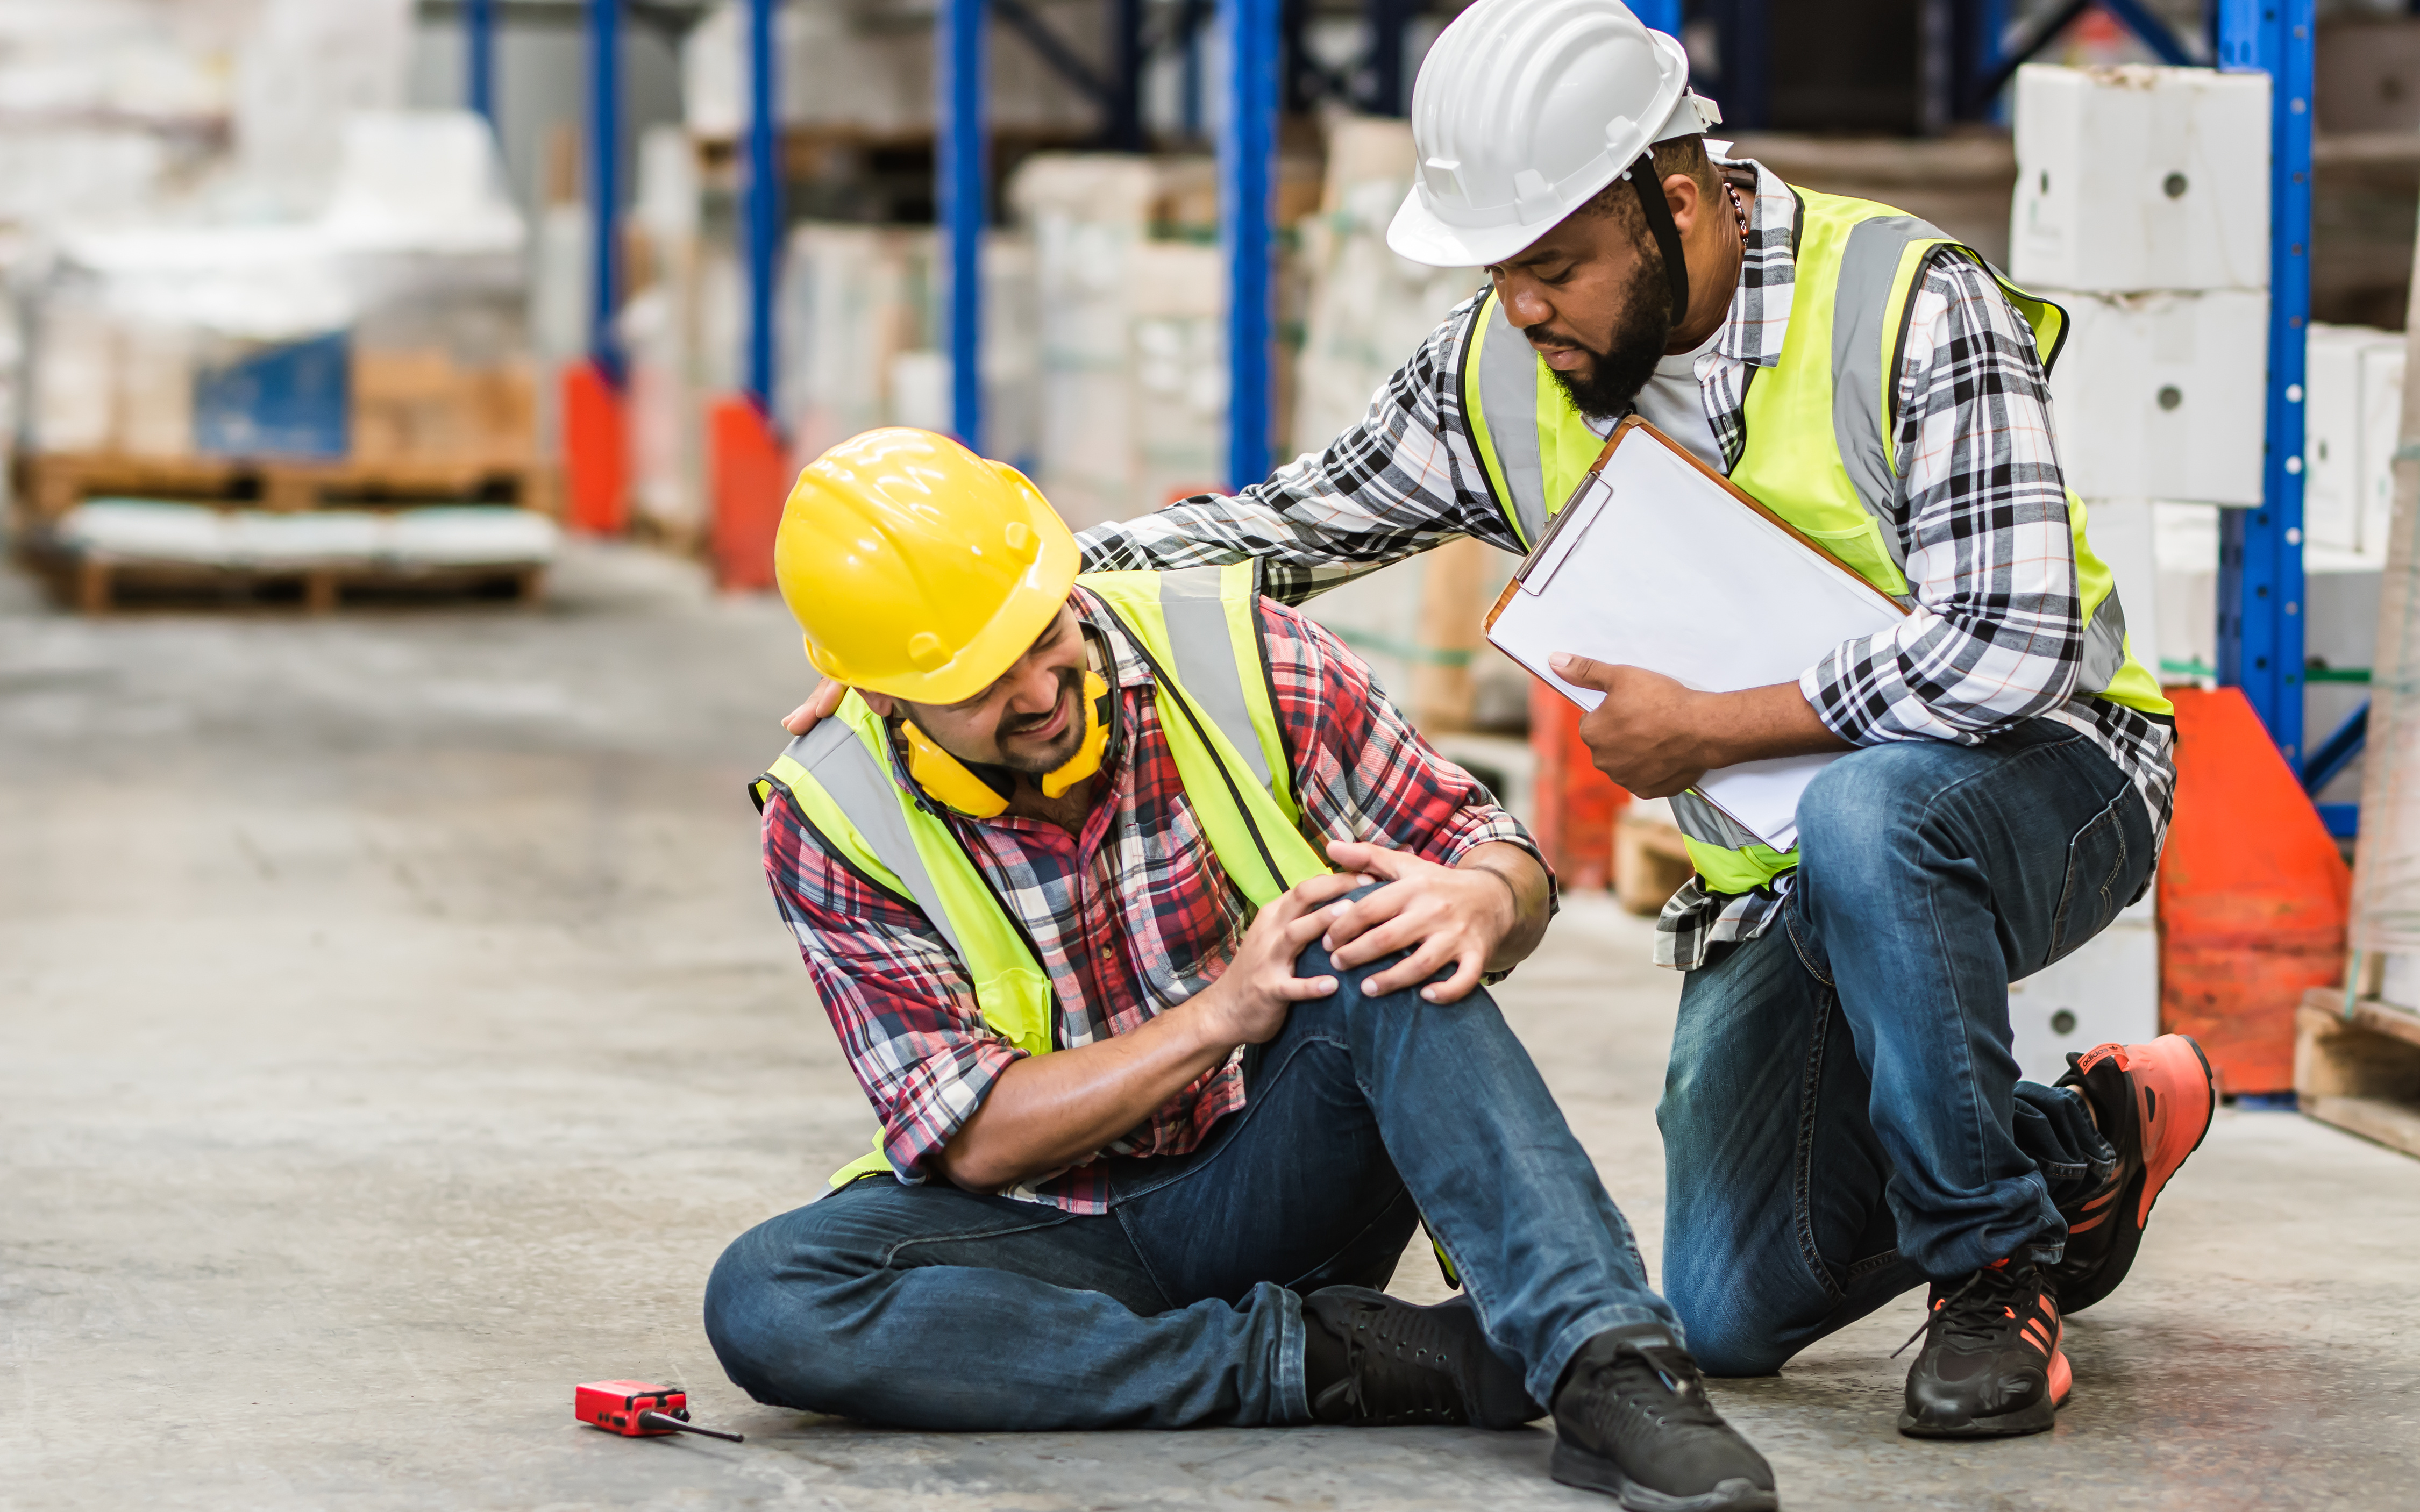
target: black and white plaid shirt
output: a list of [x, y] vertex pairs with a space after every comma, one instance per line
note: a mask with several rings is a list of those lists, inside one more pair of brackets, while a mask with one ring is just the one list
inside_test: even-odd
[[[2047, 385], [2031, 333], [1987, 272], [1964, 256], [1935, 257], [1916, 292], [1899, 377], [1898, 472], [1906, 482], [1895, 510], [1915, 610], [1891, 631], [1842, 645], [1802, 674], [1801, 690], [1828, 727], [1854, 746], [1928, 738], [1972, 744], [2025, 717], [2049, 717], [2084, 731], [2133, 780], [2164, 838], [2174, 791], [2173, 732], [2136, 711], [2075, 691], [2086, 642]], [[1267, 592], [1290, 604], [1460, 534], [1523, 549], [1492, 500], [1468, 439], [1456, 376], [1481, 301], [1460, 305], [1375, 395], [1362, 424], [1233, 498], [1202, 495], [1135, 520], [1098, 526], [1079, 537], [1088, 569], [1172, 568], [1259, 557]], [[1758, 180], [1741, 277], [1722, 332], [1699, 375], [1706, 415], [1730, 467], [1744, 449], [1744, 396], [1752, 369], [1777, 363], [1792, 303], [1795, 198], [1776, 175], [1753, 164]], [[1735, 896], [1710, 892], [1693, 877], [1659, 918], [1657, 963], [1690, 970], [1771, 926], [1792, 878], [1787, 872], [1771, 887]]]

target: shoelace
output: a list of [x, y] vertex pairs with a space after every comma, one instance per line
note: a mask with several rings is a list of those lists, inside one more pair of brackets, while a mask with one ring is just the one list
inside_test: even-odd
[[1399, 1332], [1377, 1326], [1386, 1310], [1374, 1307], [1356, 1307], [1347, 1338], [1344, 1380], [1321, 1394], [1324, 1402], [1342, 1388], [1342, 1399], [1359, 1416], [1379, 1416], [1378, 1407], [1365, 1395], [1364, 1384], [1373, 1355], [1380, 1365], [1402, 1363], [1422, 1367], [1419, 1403], [1397, 1406], [1396, 1412], [1451, 1419], [1463, 1409], [1459, 1392], [1450, 1372], [1450, 1355], [1440, 1333], [1425, 1315], [1399, 1319]]
[[1676, 1347], [1625, 1343], [1619, 1346], [1613, 1357], [1590, 1366], [1590, 1383], [1610, 1389], [1622, 1403], [1657, 1424], [1715, 1426], [1723, 1422], [1703, 1391], [1701, 1379], [1693, 1365]]
[[[1895, 1359], [1937, 1325], [1946, 1336], [1962, 1343], [1989, 1344], [2010, 1324], [2009, 1299], [2023, 1288], [2007, 1267], [1978, 1270], [1954, 1292], [1930, 1308], [1924, 1320], [1890, 1357]], [[1984, 1294], [1968, 1301], [1978, 1286], [1984, 1288]]]

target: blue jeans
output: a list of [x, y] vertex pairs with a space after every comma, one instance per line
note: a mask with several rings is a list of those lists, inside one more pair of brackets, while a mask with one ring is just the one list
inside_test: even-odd
[[[1300, 1295], [1328, 1285], [1385, 1286], [1420, 1215], [1453, 1259], [1489, 1336], [1544, 1403], [1579, 1347], [1606, 1329], [1647, 1327], [1678, 1333], [1671, 1309], [1651, 1289], [1632, 1236], [1528, 1057], [1484, 990], [1447, 1007], [1423, 1003], [1413, 989], [1365, 998], [1357, 988], [1374, 965], [1342, 973], [1331, 996], [1296, 1005], [1278, 1037], [1247, 1054], [1248, 1102], [1187, 1156], [1116, 1161], [1109, 1214], [1078, 1216], [1049, 1206], [875, 1176], [751, 1230], [729, 1246], [707, 1283], [705, 1326], [730, 1378], [760, 1401], [917, 1428], [1021, 1430], [1279, 1424], [1309, 1421]], [[1296, 964], [1303, 977], [1333, 969], [1315, 943]]]
[[2122, 772], [2084, 735], [2053, 721], [2030, 720], [1975, 748], [1926, 741], [1861, 749], [1828, 766], [1800, 801], [1800, 876], [1772, 929], [1686, 978], [1660, 1119], [1668, 1166], [1664, 1281], [1698, 1360], [1714, 1375], [1768, 1374], [1801, 1349], [1926, 1281], [1950, 1281], [2017, 1252], [2055, 1262], [2067, 1232], [2055, 1207], [2105, 1179], [2114, 1157], [2074, 1092], [2021, 1082], [2011, 1050], [2007, 985], [2079, 947], [2140, 893], [2155, 859], [2147, 808]]

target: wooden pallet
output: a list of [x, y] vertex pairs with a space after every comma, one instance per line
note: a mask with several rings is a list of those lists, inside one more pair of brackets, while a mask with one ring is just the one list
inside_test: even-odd
[[17, 457], [14, 496], [20, 525], [38, 532], [90, 498], [121, 497], [219, 503], [294, 513], [325, 506], [470, 501], [516, 503], [557, 517], [560, 492], [552, 467], [492, 456], [378, 460], [241, 459], [207, 456], [151, 456], [98, 452], [25, 454]]
[[2315, 988], [2305, 993], [2297, 1015], [2295, 1082], [2300, 1108], [2311, 1117], [2402, 1151], [2420, 1157], [2420, 1015], [2371, 998], [2354, 999], [2348, 1013], [2343, 988]]
[[1644, 917], [1656, 915], [1694, 872], [1694, 863], [1688, 854], [1683, 836], [1676, 825], [1651, 815], [1626, 810], [1615, 824], [1612, 841], [1612, 881], [1619, 903], [1630, 913]]
[[546, 571], [543, 566], [520, 566], [398, 568], [364, 565], [260, 568], [131, 562], [57, 552], [34, 552], [26, 555], [27, 563], [45, 579], [55, 601], [87, 614], [104, 614], [127, 606], [129, 597], [175, 606], [200, 604], [258, 606], [290, 602], [313, 615], [334, 611], [348, 595], [393, 599], [462, 598], [499, 589], [522, 608], [534, 606], [543, 597]]

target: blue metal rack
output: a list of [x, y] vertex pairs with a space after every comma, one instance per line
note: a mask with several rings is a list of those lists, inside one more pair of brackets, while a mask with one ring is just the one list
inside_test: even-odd
[[[1302, 50], [1285, 48], [1289, 10], [1282, 0], [1182, 0], [1158, 43], [1178, 50], [1182, 60], [1182, 111], [1187, 129], [1198, 129], [1203, 110], [1200, 38], [1205, 20], [1218, 28], [1228, 65], [1217, 125], [1221, 238], [1228, 280], [1229, 486], [1243, 487], [1266, 476], [1271, 462], [1274, 401], [1276, 155], [1289, 53], [1300, 72]], [[943, 268], [941, 315], [952, 366], [952, 425], [969, 445], [981, 449], [981, 243], [988, 217], [988, 136], [985, 101], [988, 22], [994, 10], [1075, 86], [1102, 105], [1104, 146], [1129, 150], [1141, 146], [1140, 75], [1153, 44], [1144, 36], [1140, 0], [1121, 0], [1109, 8], [1110, 52], [1123, 67], [1103, 78], [1067, 49], [1020, 0], [943, 0], [937, 23], [937, 213]], [[1372, 110], [1400, 114], [1404, 104], [1403, 42], [1410, 0], [1370, 0], [1372, 58], [1359, 101]], [[1648, 0], [1663, 8], [1677, 26], [1679, 0]], [[1323, 89], [1338, 82], [1318, 69]]]
[[748, 283], [745, 391], [767, 419], [772, 418], [775, 377], [775, 299], [782, 230], [782, 181], [778, 140], [779, 101], [774, 40], [775, 0], [747, 0], [745, 56], [751, 108], [747, 125], [744, 233]]
[[1678, 37], [1682, 30], [1683, 7], [1682, 0], [1629, 0], [1631, 11], [1644, 25]]
[[942, 279], [941, 319], [950, 358], [952, 425], [969, 448], [981, 452], [983, 430], [981, 369], [982, 300], [981, 254], [987, 215], [988, 150], [987, 97], [988, 0], [943, 0], [937, 17], [937, 215]]
[[[1140, 0], [1110, 7], [1112, 77], [1087, 69], [1017, 0], [942, 0], [938, 22], [938, 216], [941, 244], [942, 316], [952, 371], [951, 424], [971, 446], [982, 446], [982, 238], [988, 219], [987, 30], [993, 8], [1104, 108], [1104, 145], [1140, 146], [1140, 68], [1155, 45], [1182, 50], [1187, 125], [1199, 124], [1202, 88], [1198, 43], [1204, 16], [1214, 16], [1229, 64], [1218, 124], [1221, 243], [1228, 273], [1229, 486], [1243, 487], [1266, 476], [1272, 456], [1276, 124], [1289, 86], [1309, 76], [1286, 61], [1287, 0], [1182, 0], [1162, 38], [1144, 39]], [[2314, 0], [2214, 0], [2209, 33], [2219, 68], [2270, 72], [2273, 80], [2272, 306], [2263, 503], [2223, 514], [2218, 672], [2222, 682], [2242, 687], [2288, 763], [2304, 770], [2302, 540], [2304, 342], [2308, 319]], [[1986, 116], [2016, 67], [2093, 4], [2128, 24], [2162, 60], [2189, 64], [2193, 52], [2138, 0], [2071, 0], [2017, 37], [2007, 38], [2009, 0], [1960, 0], [1954, 114]], [[750, 76], [762, 108], [751, 117], [749, 145], [750, 391], [765, 405], [771, 399], [773, 297], [780, 220], [768, 0], [749, 0]], [[612, 324], [617, 285], [619, 23], [623, 0], [590, 0], [592, 201], [598, 208], [593, 260], [592, 348], [607, 373], [620, 374]], [[1698, 0], [1718, 33], [1724, 101], [1734, 128], [1761, 125], [1766, 79], [1765, 0]], [[1417, 0], [1368, 0], [1373, 47], [1364, 83], [1351, 94], [1363, 108], [1400, 113], [1406, 98], [1402, 39]], [[1685, 15], [1683, 0], [1634, 0], [1647, 24], [1677, 33]], [[473, 45], [473, 106], [493, 113], [488, 46]], [[465, 0], [474, 35], [491, 23], [493, 0]], [[1338, 82], [1315, 69], [1320, 88]]]
[[1217, 16], [1229, 64], [1228, 92], [1217, 145], [1220, 244], [1228, 274], [1227, 357], [1229, 367], [1228, 485], [1235, 490], [1262, 481], [1268, 473], [1272, 446], [1275, 313], [1273, 196], [1280, 103], [1280, 0], [1218, 0]]
[[[2314, 798], [2362, 752], [2366, 746], [2371, 703], [2366, 700], [2323, 741], [2301, 765], [2299, 776], [2304, 790]], [[2315, 803], [2320, 817], [2331, 834], [2338, 838], [2352, 838], [2357, 832], [2359, 804]]]
[[614, 329], [619, 285], [619, 223], [621, 197], [619, 149], [621, 89], [620, 27], [623, 0], [589, 0], [588, 17], [590, 197], [591, 224], [590, 353], [602, 373], [618, 387], [622, 377], [621, 354]]
[[2222, 516], [2218, 642], [2219, 680], [2242, 688], [2288, 764], [2300, 767], [2304, 739], [2304, 575], [2303, 566], [2304, 393], [2310, 274], [2314, 0], [2219, 0], [2215, 26], [2218, 67], [2234, 71], [2266, 70], [2273, 80], [2272, 231], [2268, 386], [2262, 503], [2251, 509], [2227, 509]]
[[1706, 91], [1717, 98], [1725, 113], [1725, 126], [1732, 131], [1753, 131], [1766, 125], [1768, 35], [1765, 0], [1703, 0], [1702, 8], [1716, 38], [1717, 71], [1704, 83]]
[[487, 119], [492, 131], [496, 124], [494, 71], [495, 0], [465, 0], [463, 10], [466, 66], [466, 101], [467, 107]]
[[[2208, 27], [2214, 66], [2229, 71], [2267, 71], [2273, 82], [2271, 277], [2262, 503], [2222, 511], [2217, 639], [2218, 680], [2241, 688], [2289, 765], [2322, 783], [2358, 751], [2366, 721], [2350, 721], [2309, 761], [2304, 760], [2303, 569], [2304, 397], [2310, 278], [2315, 0], [2212, 0]], [[2163, 62], [2177, 66], [2196, 62], [2187, 46], [2138, 0], [2070, 0], [2001, 49], [1997, 38], [2006, 25], [2002, 0], [1966, 0], [1982, 16], [1974, 78], [1959, 90], [1961, 115], [1984, 115], [2020, 65], [2096, 4], [2130, 28]], [[2351, 805], [2324, 805], [2320, 810], [2333, 833], [2349, 837], [2358, 823]]]

